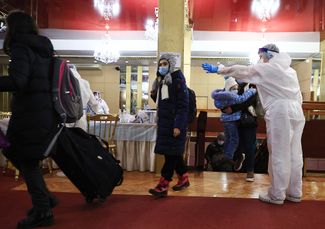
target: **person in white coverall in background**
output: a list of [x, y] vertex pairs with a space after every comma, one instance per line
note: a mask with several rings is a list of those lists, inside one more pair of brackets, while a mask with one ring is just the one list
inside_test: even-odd
[[264, 202], [275, 204], [283, 204], [285, 200], [296, 202], [300, 202], [302, 195], [302, 170], [303, 164], [301, 138], [305, 122], [302, 106], [302, 97], [296, 71], [290, 67], [291, 59], [286, 53], [280, 53], [278, 47], [273, 44], [269, 44], [259, 49], [260, 63], [249, 66], [234, 65], [230, 67], [219, 68], [209, 64], [202, 64], [203, 69], [210, 73], [217, 73], [233, 77], [247, 83], [251, 83], [256, 85], [262, 105], [265, 111], [265, 117], [269, 155], [269, 162], [268, 171], [271, 179], [271, 183], [267, 193], [263, 193], [259, 195], [259, 199]]
[[86, 110], [87, 112], [87, 107], [91, 107], [91, 108], [95, 113], [99, 112], [99, 104], [92, 92], [89, 82], [86, 80], [82, 79], [79, 73], [74, 65], [69, 65], [69, 67], [74, 76], [78, 79], [80, 87], [81, 94], [83, 107], [83, 116], [75, 123], [74, 127], [79, 127], [86, 131], [87, 131], [87, 115]]
[[[95, 97], [99, 104], [99, 108], [98, 112], [95, 112], [97, 114], [109, 114], [109, 108], [106, 102], [101, 97], [101, 93], [97, 91], [93, 91], [95, 92], [93, 93]], [[95, 111], [92, 110], [91, 108], [91, 113]]]

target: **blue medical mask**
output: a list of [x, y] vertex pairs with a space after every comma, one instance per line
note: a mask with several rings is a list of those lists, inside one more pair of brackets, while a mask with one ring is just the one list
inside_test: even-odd
[[169, 67], [167, 66], [160, 66], [158, 70], [159, 73], [161, 73], [159, 74], [163, 76], [167, 74], [169, 70]]

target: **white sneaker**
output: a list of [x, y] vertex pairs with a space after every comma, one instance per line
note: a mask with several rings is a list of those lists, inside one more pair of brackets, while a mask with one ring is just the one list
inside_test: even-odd
[[236, 160], [238, 161], [235, 162], [234, 169], [235, 171], [239, 171], [242, 167], [243, 163], [245, 159], [245, 155], [246, 154], [242, 153], [240, 158]]
[[249, 182], [254, 182], [255, 181], [254, 176], [254, 172], [247, 172], [246, 181]]
[[296, 197], [289, 195], [287, 195], [285, 199], [285, 200], [296, 203], [300, 203], [301, 201], [301, 197]]
[[283, 200], [279, 200], [271, 199], [268, 195], [267, 193], [261, 193], [263, 194], [259, 194], [259, 200], [263, 201], [262, 202], [274, 204], [281, 205], [285, 202]]
[[61, 171], [59, 171], [55, 174], [59, 177], [66, 177], [66, 175]]

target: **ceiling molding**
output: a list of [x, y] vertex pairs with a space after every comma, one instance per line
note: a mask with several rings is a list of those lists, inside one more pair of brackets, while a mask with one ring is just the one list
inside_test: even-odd
[[[287, 52], [294, 58], [305, 58], [319, 54], [320, 38], [320, 32], [265, 33], [239, 32], [222, 32], [194, 31], [191, 51], [194, 58], [197, 57], [201, 58], [218, 57], [226, 58], [231, 57], [248, 57], [252, 53], [256, 54], [256, 50], [267, 43], [273, 43], [277, 44], [282, 52]], [[46, 29], [39, 32], [44, 35], [48, 36], [51, 40], [55, 49], [61, 55], [75, 55], [88, 57], [92, 55], [95, 48], [99, 45], [104, 32], [102, 31], [63, 30], [53, 29]], [[129, 57], [133, 56], [138, 57], [149, 58], [157, 56], [157, 42], [145, 39], [144, 31], [110, 31], [113, 45], [119, 47], [122, 57]], [[0, 47], [2, 42], [0, 38]]]

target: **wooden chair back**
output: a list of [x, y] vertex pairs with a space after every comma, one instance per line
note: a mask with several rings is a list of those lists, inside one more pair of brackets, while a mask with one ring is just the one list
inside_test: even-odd
[[117, 151], [117, 147], [115, 139], [115, 135], [116, 131], [117, 123], [119, 121], [119, 117], [118, 115], [106, 114], [99, 114], [95, 115], [88, 115], [87, 118], [87, 129], [89, 134], [92, 134], [97, 136], [101, 139], [107, 142], [107, 149], [113, 153], [116, 157]]
[[0, 120], [6, 118], [10, 118], [11, 116], [11, 112], [8, 112], [0, 111]]

